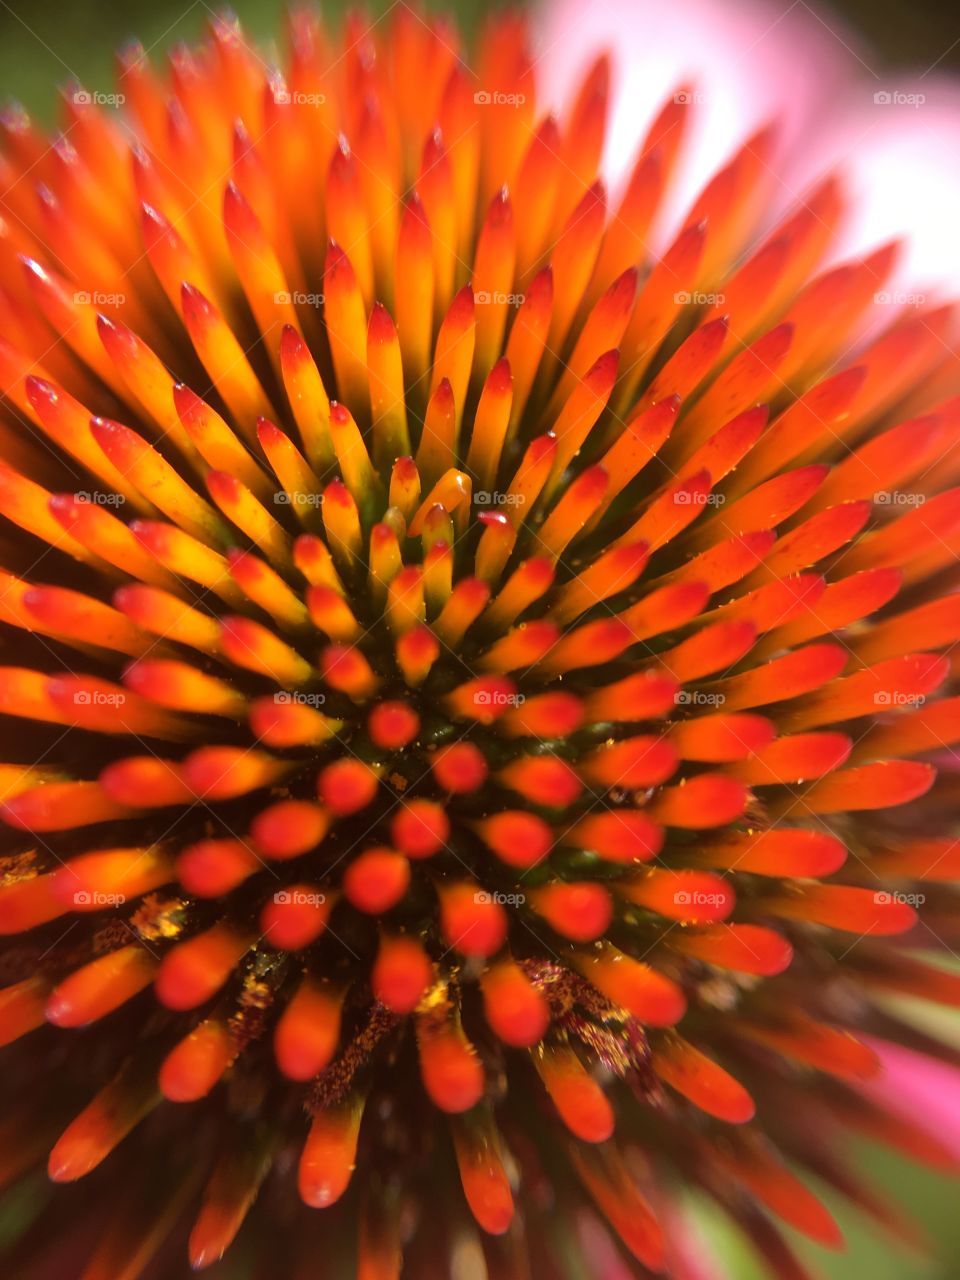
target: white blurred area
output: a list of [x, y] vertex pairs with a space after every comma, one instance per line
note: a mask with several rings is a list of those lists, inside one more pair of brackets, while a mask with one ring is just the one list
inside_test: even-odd
[[[907, 237], [894, 284], [897, 288], [924, 295], [930, 303], [956, 295], [960, 288], [960, 85], [944, 77], [884, 75], [880, 82], [861, 83], [856, 92], [848, 91], [842, 107], [815, 149], [801, 159], [809, 174], [834, 163], [845, 176], [852, 199], [851, 216], [845, 237], [845, 248], [872, 246], [898, 233]], [[914, 106], [897, 98], [923, 97], [924, 101]], [[877, 93], [891, 96], [892, 102], [874, 102]]]
[[892, 288], [925, 291], [932, 300], [960, 290], [960, 85], [953, 79], [922, 69], [891, 74], [866, 43], [829, 10], [793, 0], [544, 0], [539, 13], [536, 50], [538, 79], [548, 105], [559, 111], [570, 100], [579, 79], [602, 49], [611, 50], [614, 66], [613, 118], [605, 155], [605, 172], [615, 191], [628, 171], [643, 133], [663, 101], [687, 84], [694, 94], [695, 121], [679, 185], [656, 238], [660, 249], [705, 180], [723, 164], [750, 133], [774, 118], [782, 123], [782, 146], [771, 168], [771, 194], [778, 213], [796, 203], [818, 175], [837, 166], [851, 197], [851, 216], [830, 257], [836, 261], [900, 234], [909, 238]]

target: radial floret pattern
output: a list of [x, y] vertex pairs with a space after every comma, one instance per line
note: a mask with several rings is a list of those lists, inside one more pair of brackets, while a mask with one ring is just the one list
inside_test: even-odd
[[847, 200], [831, 175], [778, 220], [769, 213], [777, 129], [744, 140], [671, 231], [661, 214], [697, 98], [681, 86], [639, 138], [634, 166], [613, 197], [599, 177], [611, 71], [600, 58], [559, 119], [542, 111], [522, 21], [498, 17], [466, 61], [454, 29], [399, 8], [384, 28], [352, 17], [336, 38], [309, 12], [294, 13], [282, 73], [225, 16], [160, 71], [137, 46], [120, 54], [116, 110], [70, 85], [64, 132], [52, 142], [20, 111], [3, 116], [0, 360], [4, 755], [0, 1023], [6, 1085], [0, 1167], [7, 1183], [46, 1169], [56, 1184], [7, 1251], [17, 1277], [66, 1274], [93, 1280], [179, 1275], [217, 1262], [238, 1234], [257, 1277], [335, 1276], [552, 1280], [589, 1274], [690, 1276], [677, 1215], [689, 1191], [719, 1202], [779, 1278], [806, 1275], [783, 1224], [834, 1247], [841, 1236], [810, 1175], [907, 1240], [912, 1231], [844, 1159], [848, 1137], [867, 1134], [944, 1169], [949, 1151], [865, 1089], [885, 1039], [955, 1063], [959, 1056], [899, 1017], [891, 993], [960, 1005], [960, 980], [921, 951], [956, 944], [960, 849], [948, 826], [956, 785], [935, 767], [960, 735], [956, 672], [960, 385], [951, 308], [929, 305], [876, 325], [874, 303], [895, 265], [896, 245], [828, 267]]

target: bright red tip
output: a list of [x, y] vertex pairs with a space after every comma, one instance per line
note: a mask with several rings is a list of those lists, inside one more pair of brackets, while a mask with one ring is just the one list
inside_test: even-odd
[[454, 794], [465, 794], [479, 789], [486, 779], [488, 771], [486, 759], [478, 747], [468, 742], [460, 742], [451, 746], [440, 748], [433, 757], [432, 770], [440, 786]]
[[373, 741], [379, 746], [389, 750], [397, 750], [409, 744], [415, 739], [420, 728], [420, 718], [416, 711], [406, 703], [401, 701], [386, 701], [378, 704], [371, 713], [368, 720], [368, 730]]
[[344, 894], [350, 903], [359, 910], [369, 914], [378, 914], [388, 911], [404, 897], [410, 882], [410, 865], [403, 855], [387, 848], [367, 849], [350, 862], [344, 874], [343, 883]]
[[341, 759], [325, 767], [318, 776], [317, 789], [321, 800], [336, 815], [347, 815], [358, 811], [372, 803], [378, 788], [378, 777], [372, 769], [358, 761], [350, 759]]

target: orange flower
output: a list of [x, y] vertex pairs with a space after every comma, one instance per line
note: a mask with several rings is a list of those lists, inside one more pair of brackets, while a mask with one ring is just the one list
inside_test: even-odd
[[889, 1225], [894, 1219], [841, 1163], [844, 1134], [865, 1133], [944, 1166], [950, 1154], [860, 1087], [879, 1062], [861, 1033], [952, 1057], [874, 1000], [893, 991], [958, 1004], [958, 980], [897, 943], [957, 942], [952, 782], [931, 761], [960, 736], [958, 698], [946, 697], [960, 618], [953, 578], [960, 541], [957, 370], [950, 308], [921, 308], [860, 340], [894, 250], [820, 269], [845, 199], [831, 176], [764, 234], [769, 130], [752, 136], [697, 197], [659, 260], [645, 249], [698, 99], [676, 91], [641, 138], [625, 188], [613, 201], [596, 173], [604, 141], [609, 65], [601, 57], [559, 121], [541, 114], [521, 20], [493, 20], [471, 71], [453, 30], [400, 9], [384, 30], [352, 18], [338, 41], [308, 12], [294, 13], [283, 77], [223, 18], [161, 75], [137, 48], [124, 52], [115, 100], [69, 90], [66, 133], [51, 146], [25, 115], [4, 120], [2, 509], [15, 534], [3, 540], [1, 709], [7, 716], [0, 932], [4, 934], [5, 1177], [26, 1177], [44, 1158], [56, 1183], [90, 1176], [90, 1192], [55, 1191], [9, 1247], [10, 1274], [39, 1275], [71, 1240], [70, 1273], [96, 1280], [179, 1273], [185, 1215], [193, 1267], [216, 1262], [242, 1227], [254, 1271], [299, 1280], [329, 1258], [330, 1275], [431, 1280], [457, 1265], [491, 1277], [592, 1275], [573, 1244], [613, 1234], [648, 1271], [688, 1274], [668, 1230], [677, 1191], [694, 1186], [718, 1199], [780, 1275], [802, 1275], [776, 1221], [836, 1246], [839, 1229], [791, 1168], [809, 1169]]

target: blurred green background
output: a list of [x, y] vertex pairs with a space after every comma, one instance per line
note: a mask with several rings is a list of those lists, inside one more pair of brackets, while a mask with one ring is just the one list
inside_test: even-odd
[[[181, 40], [192, 40], [200, 34], [206, 22], [221, 9], [229, 8], [238, 15], [247, 33], [264, 45], [282, 45], [282, 15], [290, 7], [286, 0], [237, 0], [229, 5], [208, 4], [201, 0], [55, 0], [51, 3], [32, 4], [29, 0], [0, 0], [0, 95], [17, 98], [40, 117], [53, 120], [56, 108], [51, 88], [76, 75], [88, 89], [110, 91], [113, 74], [113, 50], [133, 35], [154, 55]], [[480, 15], [503, 5], [494, 0], [452, 0], [447, 4], [421, 0], [420, 9], [455, 13], [467, 29], [474, 29]], [[326, 0], [319, 7], [333, 24], [349, 9], [362, 9], [375, 15], [393, 8], [391, 0], [373, 0], [365, 5], [339, 0]]]
[[[52, 4], [0, 0], [0, 97], [20, 99], [32, 113], [49, 122], [56, 120], [56, 86], [76, 75], [89, 89], [110, 90], [114, 48], [134, 34], [155, 57], [178, 40], [195, 39], [215, 9], [200, 0], [60, 0]], [[957, 1211], [958, 1184], [921, 1170], [874, 1148], [863, 1148], [859, 1159], [874, 1181], [913, 1217], [932, 1239], [934, 1257], [924, 1259], [900, 1252], [866, 1220], [830, 1200], [849, 1242], [849, 1252], [834, 1259], [796, 1240], [813, 1271], [836, 1280], [955, 1280], [960, 1274], [960, 1215]], [[926, 70], [935, 65], [939, 71], [960, 71], [960, 6], [947, 0], [844, 0], [831, 6], [875, 48], [878, 62]], [[722, 1219], [704, 1209], [708, 1237], [737, 1280], [770, 1280]], [[284, 0], [237, 0], [233, 6], [249, 35], [268, 46], [277, 36]], [[473, 29], [480, 15], [494, 7], [488, 0], [451, 0], [423, 7], [455, 13], [466, 28]], [[936, 1013], [937, 1030], [960, 1047], [960, 1016]], [[341, 0], [323, 5], [333, 22], [348, 6]], [[19, 1211], [8, 1196], [0, 1200], [0, 1218]], [[367, 5], [372, 12], [390, 8], [388, 0]], [[930, 1011], [914, 1008], [912, 1016], [929, 1021]], [[804, 0], [783, 0], [784, 10]]]

